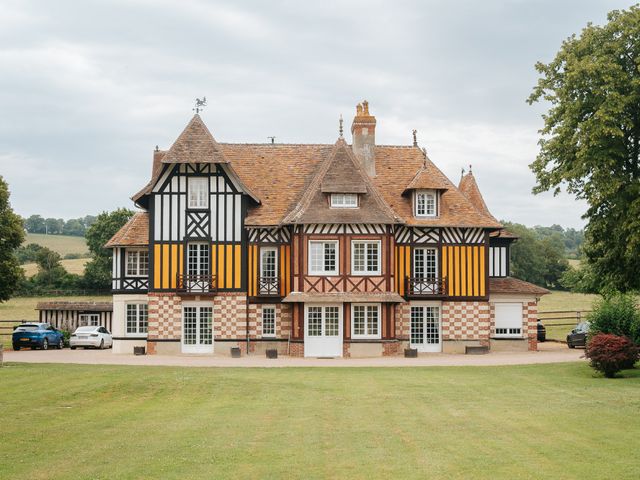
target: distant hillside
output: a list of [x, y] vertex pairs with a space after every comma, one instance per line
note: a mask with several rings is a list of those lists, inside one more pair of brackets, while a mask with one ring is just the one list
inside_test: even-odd
[[48, 248], [58, 253], [63, 257], [68, 254], [72, 254], [89, 255], [89, 251], [84, 237], [60, 235], [55, 235], [35, 234], [27, 233], [24, 245], [31, 243], [34, 243]]
[[[91, 259], [88, 258], [81, 258], [77, 259], [64, 259], [59, 262], [65, 269], [68, 273], [81, 275], [84, 274], [85, 267], [86, 263]], [[26, 277], [31, 277], [38, 272], [38, 267], [36, 263], [28, 263], [21, 265], [25, 273]]]

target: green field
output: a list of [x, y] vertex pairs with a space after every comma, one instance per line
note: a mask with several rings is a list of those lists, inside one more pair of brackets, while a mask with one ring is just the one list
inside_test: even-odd
[[[69, 273], [81, 275], [84, 273], [85, 265], [91, 259], [85, 258], [78, 259], [64, 259], [59, 262], [65, 269]], [[38, 272], [38, 268], [37, 264], [33, 263], [29, 263], [21, 265], [27, 277], [30, 277], [34, 275]]]
[[48, 248], [59, 253], [63, 257], [68, 254], [82, 254], [88, 256], [89, 252], [85, 238], [83, 237], [60, 235], [33, 234], [27, 233], [24, 244], [34, 243]]
[[[552, 293], [542, 297], [538, 305], [539, 317], [545, 326], [547, 335], [547, 339], [554, 340], [565, 341], [567, 335], [574, 327], [577, 321], [575, 311], [587, 312], [592, 309], [593, 303], [600, 295], [582, 294], [560, 291], [552, 291]], [[566, 317], [566, 319], [546, 320], [551, 317]], [[549, 312], [557, 312], [559, 311], [567, 311], [571, 313], [546, 313]], [[581, 313], [582, 317], [586, 316], [586, 313]]]
[[308, 368], [240, 369], [12, 364], [0, 370], [0, 409], [2, 413], [2, 447], [0, 451], [0, 478], [58, 479], [79, 478], [247, 479], [251, 478], [300, 479], [346, 478], [351, 479], [465, 479], [568, 478], [639, 479], [640, 458], [637, 454], [640, 425], [640, 371], [625, 371], [625, 378], [607, 379], [596, 377], [585, 363], [498, 367], [385, 368]]

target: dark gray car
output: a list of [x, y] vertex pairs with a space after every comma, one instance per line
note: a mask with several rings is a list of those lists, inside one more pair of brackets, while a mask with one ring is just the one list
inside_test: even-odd
[[580, 322], [567, 336], [567, 344], [569, 348], [581, 347], [585, 347], [586, 345], [587, 336], [589, 331], [589, 326], [588, 322]]

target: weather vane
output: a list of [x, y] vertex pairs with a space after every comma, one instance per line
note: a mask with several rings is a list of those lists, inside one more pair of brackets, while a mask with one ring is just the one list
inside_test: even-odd
[[342, 138], [343, 138], [343, 119], [342, 114], [340, 114], [339, 121], [339, 137]]
[[195, 111], [197, 115], [207, 104], [206, 96], [205, 95], [202, 99], [196, 98], [195, 101], [195, 108], [191, 109]]

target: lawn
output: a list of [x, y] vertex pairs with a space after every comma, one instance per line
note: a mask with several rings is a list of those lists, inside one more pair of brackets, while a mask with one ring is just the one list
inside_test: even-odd
[[[83, 275], [85, 268], [85, 264], [91, 259], [85, 258], [80, 258], [78, 259], [64, 259], [60, 261], [61, 264], [65, 269], [68, 273]], [[38, 272], [38, 267], [36, 263], [29, 263], [21, 265], [21, 266], [25, 272], [25, 274], [28, 278], [34, 275]]]
[[[567, 335], [574, 327], [577, 321], [575, 311], [581, 311], [582, 312], [592, 310], [593, 302], [600, 297], [597, 295], [573, 293], [562, 291], [552, 291], [552, 293], [542, 297], [538, 305], [539, 313], [539, 317], [545, 325], [548, 339], [565, 341]], [[544, 320], [551, 317], [567, 317], [566, 319]], [[556, 312], [558, 311], [568, 311], [571, 313], [545, 313], [548, 312]], [[583, 312], [583, 317], [587, 314]]]
[[164, 478], [264, 478], [437, 479], [596, 478], [635, 479], [640, 477], [640, 439], [640, 371], [626, 371], [626, 377], [610, 380], [596, 377], [585, 363], [507, 367], [239, 369], [13, 364], [0, 370], [0, 410], [2, 414], [2, 447], [0, 451], [0, 478]]
[[88, 255], [89, 251], [84, 237], [60, 235], [33, 234], [27, 233], [24, 244], [34, 243], [41, 245], [59, 253], [62, 256], [69, 254], [81, 254]]
[[[112, 296], [58, 296], [56, 297], [15, 297], [4, 303], [0, 302], [0, 320], [16, 320], [18, 324], [22, 320], [38, 320], [38, 313], [35, 309], [37, 302], [43, 301], [112, 301]], [[0, 323], [0, 343], [7, 345], [11, 343], [10, 336], [6, 334], [12, 331], [5, 328], [12, 325], [5, 323]]]

